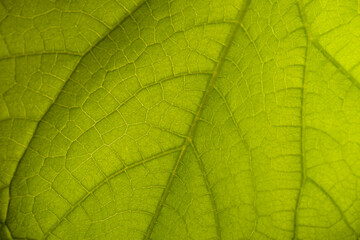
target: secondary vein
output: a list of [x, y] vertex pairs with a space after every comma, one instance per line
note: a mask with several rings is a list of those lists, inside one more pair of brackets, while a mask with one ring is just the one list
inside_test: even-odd
[[209, 179], [207, 176], [206, 168], [205, 167], [204, 163], [199, 154], [193, 143], [192, 142], [191, 146], [193, 150], [194, 154], [196, 158], [201, 172], [203, 177], [206, 189], [209, 195], [210, 200], [213, 211], [216, 228], [216, 233], [218, 238], [221, 239], [222, 239], [221, 234], [221, 230], [220, 226], [219, 215], [217, 205], [215, 199], [214, 193], [211, 186]]
[[[68, 80], [70, 79], [77, 69], [80, 63], [84, 57], [88, 55], [91, 51], [93, 49], [101, 42], [112, 32], [120, 25], [129, 17], [141, 7], [145, 4], [147, 0], [145, 0], [139, 4], [132, 9], [132, 10], [127, 12], [128, 14], [121, 19], [120, 20], [117, 24], [115, 24], [113, 28], [109, 29], [108, 31], [104, 33], [103, 37], [99, 38], [93, 45], [86, 50], [84, 54], [80, 57], [73, 70], [69, 75]], [[60, 95], [60, 94], [68, 82], [66, 81], [58, 93], [54, 100], [49, 106], [38, 122], [37, 125], [34, 130], [33, 135], [29, 142], [28, 146], [30, 145], [40, 124]], [[14, 172], [14, 176], [19, 166], [25, 155], [26, 151], [25, 149], [22, 155], [19, 160]], [[7, 217], [9, 214], [11, 197], [11, 193], [10, 198], [5, 219], [5, 224], [7, 224]], [[9, 187], [9, 192], [11, 187], [14, 177], [10, 180]]]
[[48, 231], [44, 233], [44, 235], [42, 239], [46, 239], [46, 237], [50, 235], [60, 224], [64, 219], [65, 219], [79, 206], [92, 194], [106, 184], [109, 184], [109, 181], [114, 178], [123, 173], [125, 173], [129, 170], [145, 164], [150, 162], [161, 157], [163, 157], [181, 150], [180, 148], [176, 148], [172, 149], [169, 149], [168, 151], [160, 153], [145, 159], [135, 162], [116, 171], [107, 177], [97, 184], [74, 204], [73, 203], [72, 207], [68, 209], [64, 215], [60, 217], [58, 221], [51, 226]]

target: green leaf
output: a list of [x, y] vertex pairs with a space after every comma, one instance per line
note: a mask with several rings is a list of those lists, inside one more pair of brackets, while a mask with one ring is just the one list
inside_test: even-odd
[[356, 240], [360, 235], [360, 40], [360, 6], [356, 0], [174, 0], [170, 1], [156, 0], [77, 0], [37, 1], [1, 0], [0, 9], [0, 239], [195, 239], [254, 239], [294, 239]]

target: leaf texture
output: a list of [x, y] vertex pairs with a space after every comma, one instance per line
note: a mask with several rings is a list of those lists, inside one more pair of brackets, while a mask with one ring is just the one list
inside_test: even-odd
[[2, 0], [0, 4], [0, 209], [0, 239], [218, 239], [289, 240], [302, 239], [357, 240], [360, 233], [360, 188], [358, 183], [360, 175], [360, 83], [360, 19], [358, 2], [349, 0], [174, 0], [44, 1], [18, 1]]

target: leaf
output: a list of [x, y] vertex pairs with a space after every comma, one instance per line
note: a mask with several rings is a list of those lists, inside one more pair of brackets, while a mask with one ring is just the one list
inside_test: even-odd
[[183, 0], [163, 1], [158, 0], [60, 1], [55, 2], [42, 0], [28, 2], [4, 0], [0, 2], [0, 171], [0, 205], [1, 239], [308, 239], [358, 239], [360, 232], [360, 184], [360, 113], [359, 109], [360, 43], [360, 9], [357, 1], [335, 0], [242, 0]]

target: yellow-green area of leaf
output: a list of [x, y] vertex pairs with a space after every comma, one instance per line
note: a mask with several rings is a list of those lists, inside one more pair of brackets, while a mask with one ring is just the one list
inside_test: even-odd
[[360, 28], [359, 2], [354, 0], [35, 0], [0, 0], [0, 239], [17, 239], [192, 240], [357, 240], [360, 235]]

